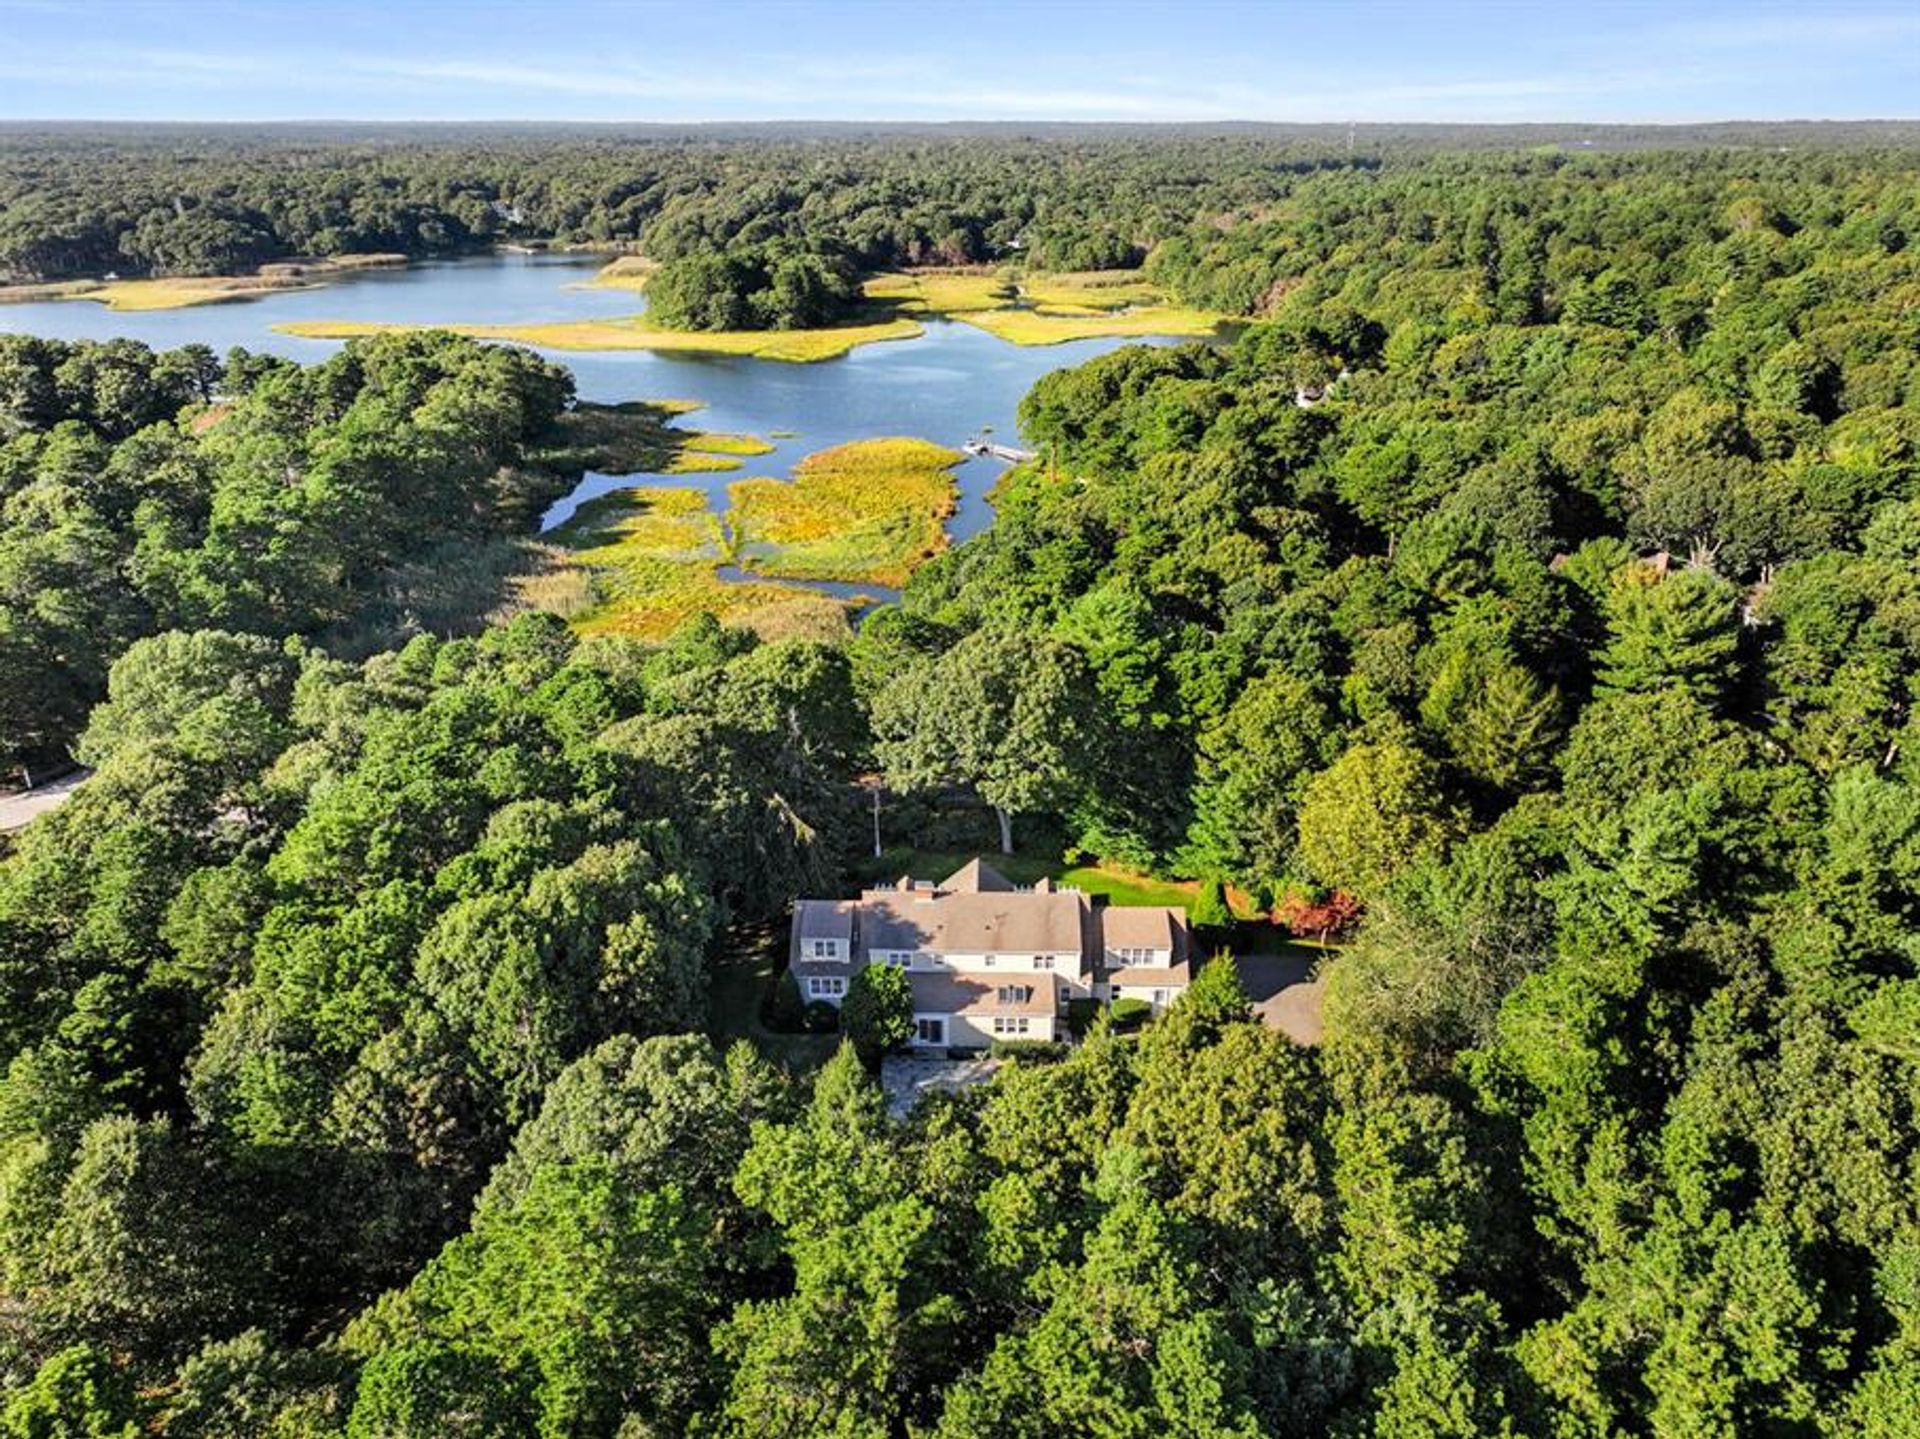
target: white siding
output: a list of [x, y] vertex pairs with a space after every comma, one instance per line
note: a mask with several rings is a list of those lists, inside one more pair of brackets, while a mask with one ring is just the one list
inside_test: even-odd
[[[950, 1016], [920, 1012], [916, 1014], [916, 1034], [909, 1044], [915, 1048], [933, 1050], [949, 1048], [986, 1049], [996, 1042], [1052, 1042], [1061, 1031], [1052, 1016], [1036, 1015], [1017, 1016], [1026, 1022], [1026, 1033], [996, 1033], [992, 1016]], [[944, 1019], [946, 1024], [946, 1038], [943, 1044], [923, 1041], [918, 1036], [919, 1021], [927, 1019]]]
[[838, 976], [797, 976], [802, 1002], [824, 1001], [838, 1008], [844, 998], [848, 981]]
[[1183, 992], [1183, 988], [1178, 986], [1116, 986], [1110, 986], [1112, 1002], [1122, 999], [1136, 999], [1149, 1003], [1157, 1014], [1164, 1012]]

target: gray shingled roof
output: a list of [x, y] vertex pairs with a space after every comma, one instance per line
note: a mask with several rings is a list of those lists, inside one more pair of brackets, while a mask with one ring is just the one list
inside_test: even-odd
[[1185, 988], [1190, 982], [1189, 968], [1186, 964], [1168, 967], [1131, 966], [1111, 971], [1106, 975], [1107, 983], [1131, 987], [1156, 987]]
[[861, 943], [866, 952], [926, 950], [937, 953], [1049, 953], [1081, 956], [1083, 945], [1082, 914], [1087, 900], [1078, 893], [1046, 892], [972, 892], [935, 894], [925, 891], [869, 890], [861, 900]]
[[1057, 980], [1050, 974], [1023, 974], [1002, 979], [984, 975], [917, 972], [910, 974], [915, 1012], [921, 1013], [963, 1015], [1054, 1015], [1057, 1011]]
[[1166, 907], [1126, 906], [1106, 906], [1100, 912], [1100, 922], [1105, 948], [1112, 949], [1127, 947], [1176, 951], [1176, 937], [1185, 929], [1185, 914], [1183, 910]]
[[832, 939], [846, 941], [851, 939], [856, 905], [853, 901], [811, 900], [797, 900], [794, 907], [794, 936], [798, 939]]
[[942, 891], [954, 893], [1013, 892], [1016, 887], [991, 866], [976, 857], [937, 886]]

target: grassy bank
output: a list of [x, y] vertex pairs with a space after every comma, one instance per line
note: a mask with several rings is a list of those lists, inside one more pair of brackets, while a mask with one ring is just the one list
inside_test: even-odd
[[1096, 271], [1028, 274], [1014, 267], [995, 269], [971, 267], [890, 273], [874, 277], [865, 288], [869, 297], [913, 314], [938, 315], [972, 324], [1007, 342], [1027, 346], [1041, 346], [1088, 338], [1165, 336], [1204, 338], [1216, 334], [1229, 317], [1167, 303], [1165, 292], [1133, 271]]
[[914, 568], [946, 547], [944, 520], [953, 513], [956, 500], [952, 468], [964, 458], [958, 452], [921, 440], [895, 437], [856, 442], [811, 455], [796, 465], [792, 482], [755, 478], [730, 485], [730, 521], [738, 560], [758, 572], [784, 577], [903, 585]]
[[615, 259], [601, 269], [591, 280], [580, 282], [575, 288], [595, 288], [618, 289], [636, 293], [644, 293], [653, 274], [658, 268], [658, 262], [642, 256], [624, 255]]
[[1005, 307], [1017, 299], [1012, 280], [1004, 272], [980, 268], [967, 268], [888, 273], [867, 280], [863, 291], [872, 300], [894, 304], [906, 311], [947, 316]]
[[[825, 328], [784, 331], [683, 331], [648, 325], [644, 316], [516, 324], [457, 324], [440, 327], [478, 338], [509, 341], [557, 351], [648, 351], [741, 356], [802, 364], [836, 358], [861, 345], [914, 338], [924, 333], [916, 316], [934, 315], [967, 321], [1012, 344], [1047, 345], [1095, 337], [1206, 337], [1215, 334], [1228, 317], [1166, 303], [1163, 292], [1131, 271], [1101, 271], [1026, 275], [1014, 269], [968, 268], [886, 273], [866, 282], [870, 313], [859, 322]], [[347, 339], [392, 329], [425, 328], [364, 321], [298, 321], [274, 326], [279, 332], [303, 338]], [[584, 285], [643, 292], [656, 265], [644, 257], [620, 256]]]
[[[921, 440], [894, 438], [857, 442], [810, 456], [795, 467], [794, 480], [752, 479], [731, 485], [726, 514], [715, 513], [700, 489], [640, 485], [591, 500], [547, 537], [557, 561], [542, 580], [554, 608], [568, 614], [580, 631], [660, 638], [701, 612], [769, 634], [845, 634], [848, 612], [860, 605], [780, 581], [815, 578], [894, 587], [946, 543], [942, 521], [954, 508], [953, 466], [961, 455]], [[731, 564], [767, 577], [732, 583], [719, 572]]]
[[1158, 305], [1135, 309], [1073, 313], [1043, 310], [1011, 309], [961, 314], [954, 317], [984, 330], [1002, 340], [1024, 346], [1044, 346], [1091, 338], [1135, 338], [1158, 337], [1207, 338], [1219, 333], [1226, 318], [1212, 312], [1168, 305]]
[[[846, 634], [846, 605], [834, 598], [771, 582], [735, 584], [720, 580], [717, 571], [730, 557], [726, 533], [701, 491], [653, 485], [628, 489], [592, 500], [548, 537], [577, 577], [582, 597], [568, 615], [582, 633], [616, 633], [646, 639], [662, 638], [701, 612], [766, 633]], [[569, 592], [562, 581], [547, 581], [563, 600]]]
[[679, 429], [670, 421], [701, 408], [698, 402], [678, 400], [647, 400], [608, 405], [582, 402], [562, 418], [554, 438], [533, 456], [537, 463], [566, 472], [591, 471], [607, 474], [687, 474], [738, 470], [746, 457], [768, 453], [775, 447], [758, 436]]
[[154, 311], [240, 301], [317, 288], [342, 275], [366, 269], [405, 265], [405, 256], [378, 254], [334, 257], [330, 259], [276, 262], [261, 266], [253, 275], [220, 277], [180, 277], [120, 280], [87, 280], [46, 284], [0, 287], [0, 302], [31, 302], [55, 299], [92, 301], [122, 312]]
[[14, 304], [35, 303], [83, 297], [104, 287], [104, 282], [93, 280], [75, 280], [71, 281], [51, 281], [0, 285], [0, 304]]
[[1017, 286], [1020, 298], [1043, 312], [1074, 313], [1102, 313], [1132, 307], [1160, 306], [1166, 303], [1167, 297], [1159, 287], [1144, 279], [1138, 271], [1117, 270], [1037, 274], [1022, 277]]
[[510, 341], [558, 351], [605, 351], [638, 350], [743, 356], [802, 364], [836, 358], [861, 345], [916, 337], [925, 332], [915, 320], [898, 316], [860, 324], [812, 330], [772, 331], [681, 331], [646, 327], [639, 318], [566, 321], [541, 324], [416, 326], [354, 321], [289, 322], [273, 327], [279, 332], [303, 338], [346, 339], [391, 330], [441, 328], [477, 338]]

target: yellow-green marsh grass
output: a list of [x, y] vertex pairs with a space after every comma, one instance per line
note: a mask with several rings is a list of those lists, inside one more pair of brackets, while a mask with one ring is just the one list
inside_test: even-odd
[[1163, 304], [1167, 297], [1159, 287], [1141, 277], [1138, 271], [1112, 270], [1025, 275], [1018, 282], [1019, 297], [1040, 309], [1080, 313], [1105, 311]]
[[[963, 456], [920, 439], [892, 438], [855, 442], [808, 457], [795, 467], [794, 480], [752, 479], [731, 485], [727, 515], [714, 514], [700, 489], [642, 485], [590, 500], [547, 538], [582, 577], [571, 585], [551, 573], [538, 582], [567, 607], [581, 633], [618, 633], [648, 638], [666, 635], [694, 614], [704, 612], [772, 634], [844, 625], [848, 602], [779, 583], [780, 579], [820, 579], [898, 587], [917, 565], [946, 546], [943, 521], [955, 505], [952, 469]], [[769, 578], [734, 584], [720, 578], [719, 568], [732, 562]]]
[[1164, 292], [1134, 271], [1097, 271], [1023, 274], [1015, 271], [966, 268], [897, 272], [877, 276], [865, 286], [869, 299], [897, 305], [903, 312], [944, 316], [971, 324], [1011, 344], [1050, 345], [1080, 339], [1114, 337], [1207, 337], [1215, 334], [1227, 317], [1166, 303]]
[[103, 288], [103, 282], [94, 280], [75, 280], [0, 285], [0, 304], [15, 303], [36, 303], [57, 300], [79, 298]]
[[653, 274], [658, 268], [658, 262], [643, 256], [627, 255], [615, 259], [601, 269], [591, 280], [580, 282], [577, 288], [605, 288], [620, 289], [643, 294]]
[[404, 266], [405, 256], [367, 253], [314, 260], [272, 262], [261, 266], [255, 274], [245, 276], [168, 278], [71, 282], [51, 287], [21, 287], [22, 292], [1, 298], [28, 299], [60, 298], [92, 301], [122, 312], [156, 311], [255, 299], [265, 296], [320, 288], [338, 275], [371, 268]]
[[282, 294], [318, 288], [318, 282], [296, 279], [264, 279], [257, 277], [203, 279], [191, 278], [111, 281], [67, 298], [101, 303], [115, 312], [145, 312], [256, 299], [269, 294]]
[[476, 338], [503, 340], [559, 351], [603, 351], [640, 350], [749, 356], [769, 360], [805, 363], [837, 358], [861, 345], [914, 338], [924, 333], [922, 325], [903, 317], [823, 329], [780, 331], [684, 331], [649, 328], [636, 319], [562, 321], [542, 324], [424, 326], [353, 321], [290, 322], [275, 326], [276, 331], [303, 338], [344, 339], [395, 330], [446, 329]]
[[757, 456], [771, 453], [776, 446], [757, 436], [737, 433], [692, 431], [682, 443], [684, 449], [710, 455], [727, 456]]
[[601, 404], [583, 402], [561, 417], [554, 439], [534, 456], [543, 467], [565, 471], [589, 470], [609, 474], [665, 473], [684, 474], [728, 471], [741, 468], [741, 456], [765, 454], [774, 447], [755, 436], [675, 429], [668, 421], [700, 407], [697, 402], [668, 400]]
[[549, 538], [566, 548], [574, 572], [585, 576], [586, 599], [574, 605], [571, 619], [582, 634], [613, 633], [649, 639], [664, 637], [696, 614], [709, 613], [725, 621], [790, 611], [796, 606], [839, 612], [844, 630], [844, 604], [776, 583], [726, 583], [715, 572], [727, 552], [724, 532], [701, 491], [666, 487], [637, 487], [591, 500]]
[[1010, 304], [1015, 299], [1012, 284], [1004, 274], [989, 270], [970, 268], [966, 269], [939, 269], [886, 273], [868, 280], [863, 290], [869, 299], [894, 303], [906, 311], [947, 315], [994, 309]]
[[550, 540], [569, 546], [580, 560], [591, 565], [617, 564], [627, 557], [640, 555], [677, 563], [717, 563], [723, 558], [726, 544], [716, 516], [709, 510], [705, 494], [701, 490], [664, 486], [639, 486], [600, 496], [583, 503], [568, 521], [551, 533]]
[[1165, 305], [1110, 312], [1066, 313], [1037, 310], [1008, 310], [963, 314], [955, 317], [1012, 344], [1042, 346], [1083, 339], [1148, 337], [1207, 338], [1218, 333], [1229, 317], [1203, 310]]
[[783, 577], [902, 585], [915, 567], [947, 546], [943, 522], [957, 502], [952, 469], [963, 458], [958, 452], [923, 440], [895, 437], [854, 442], [809, 456], [796, 465], [792, 482], [760, 478], [738, 481], [729, 487], [729, 518], [735, 555], [756, 572]]

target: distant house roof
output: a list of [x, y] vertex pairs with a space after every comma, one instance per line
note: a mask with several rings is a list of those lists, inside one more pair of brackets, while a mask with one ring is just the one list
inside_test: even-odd
[[994, 868], [975, 858], [941, 882], [937, 887], [943, 892], [956, 893], [1014, 892], [1016, 887]]
[[964, 975], [941, 973], [913, 972], [910, 976], [915, 1011], [921, 1013], [959, 1015], [1054, 1015], [1057, 1011], [1057, 980], [1049, 974], [1026, 974], [1002, 979], [974, 974]]

